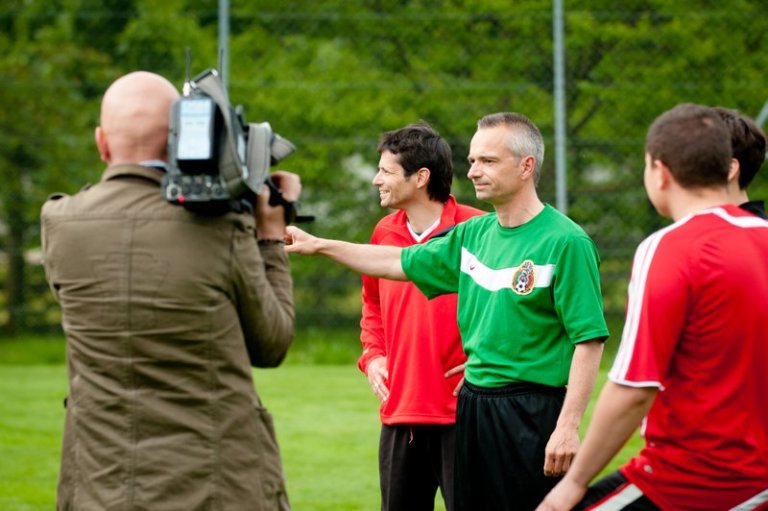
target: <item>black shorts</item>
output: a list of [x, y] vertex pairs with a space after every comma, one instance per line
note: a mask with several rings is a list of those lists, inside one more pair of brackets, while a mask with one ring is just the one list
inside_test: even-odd
[[456, 511], [512, 510], [517, 511], [534, 510], [560, 478], [546, 477], [543, 472], [546, 445], [557, 423], [564, 399], [566, 389], [526, 383], [516, 383], [500, 388], [481, 388], [465, 382], [458, 399], [456, 439], [455, 495]]
[[454, 425], [382, 425], [379, 450], [379, 471], [383, 511], [433, 511], [437, 489], [441, 489], [447, 511], [453, 511], [453, 498], [455, 429]]

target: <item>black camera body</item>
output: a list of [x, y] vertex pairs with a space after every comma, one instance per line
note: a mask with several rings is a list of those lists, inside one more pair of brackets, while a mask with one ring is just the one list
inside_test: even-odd
[[173, 104], [170, 115], [168, 142], [168, 167], [160, 189], [165, 200], [202, 214], [220, 214], [230, 211], [247, 209], [251, 206], [253, 197], [260, 192], [265, 183], [271, 186], [271, 203], [285, 205], [279, 192], [269, 181], [269, 168], [295, 151], [295, 146], [288, 140], [273, 132], [269, 123], [244, 123], [242, 107], [233, 108], [230, 104], [227, 92], [216, 70], [210, 69], [185, 83], [183, 96]]

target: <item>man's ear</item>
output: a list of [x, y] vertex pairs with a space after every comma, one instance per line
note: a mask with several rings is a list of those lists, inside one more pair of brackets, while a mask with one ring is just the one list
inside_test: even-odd
[[111, 158], [107, 138], [101, 126], [96, 126], [94, 135], [97, 147], [102, 161], [109, 163]]
[[422, 188], [420, 187], [425, 187], [428, 185], [431, 175], [431, 173], [429, 169], [425, 167], [421, 167], [416, 173], [417, 183], [417, 187]]
[[536, 161], [534, 156], [530, 155], [521, 158], [519, 167], [521, 172], [521, 177], [524, 179], [534, 179], [535, 175]]
[[659, 160], [653, 160], [653, 167], [657, 170], [654, 174], [656, 180], [656, 184], [658, 188], [662, 190], [668, 188], [673, 180], [674, 179], [671, 172], [669, 168], [663, 161]]
[[739, 162], [736, 158], [732, 158], [730, 167], [728, 175], [728, 182], [730, 183], [738, 180], [740, 173], [740, 166]]

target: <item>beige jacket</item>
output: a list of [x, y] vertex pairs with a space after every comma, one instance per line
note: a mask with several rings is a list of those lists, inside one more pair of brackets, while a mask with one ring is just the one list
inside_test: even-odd
[[161, 171], [136, 165], [118, 165], [107, 168], [101, 182], [73, 196], [54, 196], [43, 206], [41, 219], [44, 264], [48, 282], [60, 304], [67, 343], [69, 389], [57, 507], [62, 510], [289, 510], [280, 458], [271, 418], [254, 389], [251, 366], [277, 366], [283, 359], [293, 336], [294, 313], [288, 260], [281, 245], [257, 246], [253, 217], [241, 213], [205, 218], [166, 202], [160, 195]]

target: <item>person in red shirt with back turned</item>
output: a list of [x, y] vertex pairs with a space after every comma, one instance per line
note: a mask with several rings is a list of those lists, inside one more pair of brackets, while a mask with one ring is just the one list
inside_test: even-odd
[[[382, 424], [379, 452], [379, 470], [383, 511], [407, 511], [433, 510], [437, 488], [441, 489], [447, 510], [452, 511], [453, 503], [456, 394], [462, 382], [465, 357], [457, 324], [457, 298], [455, 293], [430, 300], [412, 283], [363, 276], [361, 334], [363, 351], [357, 365], [366, 375], [373, 391], [381, 402], [380, 415]], [[378, 147], [380, 162], [373, 183], [379, 190], [381, 207], [398, 210], [381, 219], [373, 231], [370, 243], [403, 247], [421, 243], [445, 233], [458, 223], [486, 212], [458, 203], [450, 193], [453, 174], [451, 149], [447, 142], [427, 124], [419, 123], [382, 134]]]
[[[732, 203], [727, 188], [732, 153], [729, 129], [714, 109], [685, 103], [658, 117], [647, 134], [644, 180], [647, 195], [659, 213], [675, 222], [646, 238], [636, 250], [629, 287], [626, 321], [619, 351], [597, 404], [583, 444], [563, 480], [549, 494], [537, 510], [686, 510], [707, 511], [768, 509], [768, 408], [765, 395], [768, 390], [768, 264], [768, 222]], [[620, 449], [644, 418], [645, 447], [623, 467], [588, 487], [589, 482]]]

